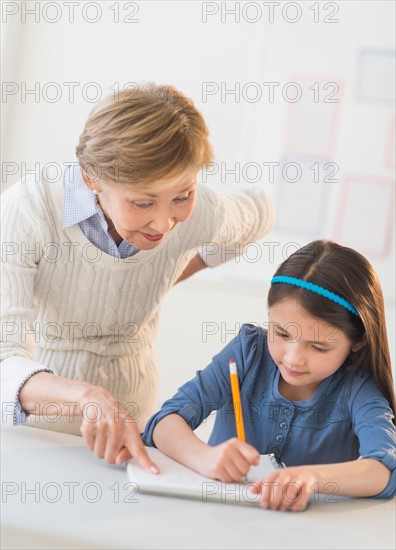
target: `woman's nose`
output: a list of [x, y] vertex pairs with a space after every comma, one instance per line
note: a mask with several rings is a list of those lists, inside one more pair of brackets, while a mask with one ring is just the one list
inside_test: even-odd
[[157, 217], [149, 224], [150, 228], [154, 229], [157, 233], [159, 233], [163, 234], [169, 232], [175, 224], [175, 219], [168, 214], [160, 216]]

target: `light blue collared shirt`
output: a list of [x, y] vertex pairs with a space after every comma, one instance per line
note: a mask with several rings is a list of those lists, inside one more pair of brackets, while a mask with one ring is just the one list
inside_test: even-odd
[[81, 169], [78, 163], [75, 163], [66, 169], [64, 177], [64, 228], [78, 224], [84, 234], [91, 243], [104, 252], [114, 257], [123, 259], [134, 255], [140, 251], [125, 240], [120, 243], [118, 247], [108, 232], [108, 225], [105, 217], [93, 193], [86, 184], [82, 176]]

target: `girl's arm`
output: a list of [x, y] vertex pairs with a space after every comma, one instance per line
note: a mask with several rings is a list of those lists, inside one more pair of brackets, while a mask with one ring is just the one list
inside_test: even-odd
[[142, 439], [149, 445], [154, 445], [168, 455], [205, 476], [228, 482], [234, 481], [244, 476], [251, 465], [256, 463], [259, 457], [258, 451], [251, 446], [231, 436], [236, 433], [234, 418], [228, 414], [224, 423], [217, 428], [224, 431], [218, 434], [221, 444], [214, 446], [206, 445], [194, 435], [194, 431], [209, 415], [212, 411], [221, 410], [230, 398], [231, 394], [230, 377], [228, 363], [231, 358], [236, 360], [241, 384], [241, 396], [244, 400], [243, 381], [247, 371], [260, 363], [254, 358], [262, 352], [265, 335], [261, 328], [251, 325], [243, 325], [237, 336], [220, 352], [204, 370], [198, 371], [193, 379], [181, 386], [175, 395], [164, 403], [159, 411], [152, 416], [147, 423]]
[[197, 458], [204, 450], [207, 445], [197, 437], [182, 417], [177, 414], [170, 414], [159, 421], [154, 430], [153, 435], [153, 440], [156, 447], [169, 456], [179, 462], [184, 464], [190, 468], [196, 470], [197, 462]]
[[296, 511], [304, 508], [312, 494], [323, 493], [332, 495], [332, 501], [336, 502], [336, 496], [363, 497], [372, 497], [383, 491], [388, 484], [391, 474], [390, 470], [379, 461], [372, 459], [360, 459], [355, 461], [333, 464], [298, 466], [278, 470], [263, 480], [252, 489], [255, 493], [261, 493], [260, 505], [266, 508], [284, 510], [290, 509]]
[[351, 461], [332, 464], [322, 464], [291, 467], [276, 472], [262, 481], [255, 491], [261, 494], [261, 502], [264, 507], [283, 510], [288, 509], [297, 510], [304, 507], [312, 493], [333, 494], [333, 501], [337, 496], [390, 498], [396, 495], [396, 457], [395, 450], [396, 434], [393, 422], [393, 414], [387, 401], [378, 389], [370, 376], [354, 376], [348, 402], [354, 433], [359, 441], [359, 452], [362, 458]]
[[257, 464], [259, 460], [259, 454], [255, 448], [235, 438], [231, 439], [213, 447], [206, 444], [197, 437], [182, 417], [177, 414], [169, 414], [158, 422], [153, 432], [153, 440], [157, 448], [172, 458], [192, 469], [204, 476], [226, 482], [238, 480], [245, 476], [252, 464]]
[[[389, 469], [377, 460], [369, 459], [360, 459], [355, 461], [333, 464], [298, 466], [274, 471], [271, 475], [252, 486], [252, 492], [261, 493], [261, 507], [282, 510], [290, 509], [294, 511], [305, 508], [310, 496], [318, 493], [331, 494], [334, 502], [337, 496], [370, 497], [378, 494], [387, 486], [391, 475]], [[235, 481], [246, 475], [251, 465], [258, 463], [259, 454], [253, 447], [234, 438], [214, 447], [207, 446], [195, 435], [183, 418], [176, 414], [170, 414], [162, 419], [156, 426], [153, 433], [153, 439], [156, 447], [172, 458], [203, 475], [226, 482]]]
[[[296, 511], [304, 508], [312, 494], [324, 493], [332, 495], [332, 500], [336, 501], [336, 496], [369, 497], [379, 494], [388, 484], [391, 474], [388, 468], [375, 459], [360, 459], [355, 461], [333, 464], [296, 466], [278, 470], [252, 487], [252, 492], [261, 493], [260, 505], [266, 508], [284, 510], [289, 509]], [[197, 437], [182, 417], [176, 414], [170, 414], [162, 419], [156, 426], [153, 433], [153, 439], [156, 447], [172, 458], [203, 475], [227, 482], [238, 480], [247, 473], [251, 465], [258, 462], [259, 454], [253, 447], [234, 438], [214, 447], [208, 446]]]
[[370, 497], [379, 494], [385, 488], [389, 481], [391, 474], [388, 468], [378, 461], [373, 459], [360, 459], [342, 463], [324, 465], [304, 466], [314, 473], [318, 481], [318, 491], [327, 494], [332, 493], [335, 487], [335, 494], [353, 497]]

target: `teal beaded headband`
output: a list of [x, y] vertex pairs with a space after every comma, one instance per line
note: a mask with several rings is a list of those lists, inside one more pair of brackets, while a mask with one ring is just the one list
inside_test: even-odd
[[324, 288], [310, 282], [296, 278], [287, 276], [276, 276], [271, 279], [271, 284], [278, 283], [284, 283], [289, 284], [309, 290], [318, 294], [340, 305], [351, 312], [355, 315], [360, 318], [359, 314], [355, 307], [346, 300], [338, 295]]

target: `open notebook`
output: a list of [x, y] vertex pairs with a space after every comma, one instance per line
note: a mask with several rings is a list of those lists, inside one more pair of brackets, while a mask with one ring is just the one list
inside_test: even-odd
[[132, 459], [128, 461], [127, 470], [130, 480], [137, 484], [139, 492], [159, 495], [197, 499], [204, 502], [211, 501], [239, 504], [257, 504], [259, 500], [259, 495], [251, 493], [250, 489], [255, 482], [268, 475], [276, 469], [283, 467], [276, 459], [273, 454], [260, 455], [260, 461], [258, 466], [252, 466], [249, 471], [246, 482], [225, 483], [204, 477], [167, 456], [157, 449], [146, 447], [147, 452], [153, 461], [160, 468], [161, 474], [151, 474], [145, 471]]

